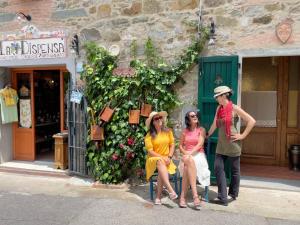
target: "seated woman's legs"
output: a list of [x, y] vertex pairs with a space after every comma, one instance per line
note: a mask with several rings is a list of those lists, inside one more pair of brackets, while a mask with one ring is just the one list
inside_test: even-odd
[[186, 204], [185, 199], [188, 187], [189, 182], [188, 177], [188, 168], [184, 163], [184, 168], [182, 178], [182, 189], [180, 199], [179, 205], [182, 207], [186, 207]]
[[176, 194], [171, 185], [169, 181], [169, 176], [167, 168], [163, 160], [158, 160], [157, 163], [157, 168], [159, 176], [158, 182], [159, 182], [158, 186], [160, 185], [164, 185], [166, 187], [170, 194], [174, 195], [175, 194]]
[[162, 179], [160, 175], [160, 173], [158, 174], [157, 183], [157, 197], [155, 198], [161, 199], [162, 192], [163, 188], [163, 183]]
[[196, 183], [196, 176], [197, 176], [196, 172], [196, 168], [195, 163], [192, 156], [185, 156], [184, 155], [183, 160], [185, 167], [187, 167], [187, 174], [189, 182], [190, 185], [192, 190], [193, 196], [198, 196], [197, 192]]
[[187, 169], [186, 175], [187, 175], [190, 186], [191, 186], [192, 192], [193, 197], [194, 205], [198, 207], [199, 205], [200, 207], [200, 200], [199, 200], [197, 191], [196, 182], [197, 173], [196, 166], [194, 160], [192, 156], [184, 156], [183, 159], [184, 164]]

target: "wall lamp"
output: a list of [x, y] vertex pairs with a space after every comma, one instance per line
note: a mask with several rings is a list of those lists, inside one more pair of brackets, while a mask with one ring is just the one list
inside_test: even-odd
[[71, 43], [71, 47], [79, 57], [79, 38], [77, 34], [75, 34], [72, 39]]
[[19, 12], [16, 14], [18, 20], [22, 20], [23, 21], [28, 20], [26, 21], [31, 21], [31, 17], [28, 13], [28, 15], [23, 14], [25, 13]]
[[215, 43], [215, 39], [214, 41], [215, 37], [215, 23], [212, 17], [209, 18], [210, 22], [210, 38], [208, 44], [210, 45], [214, 45]]

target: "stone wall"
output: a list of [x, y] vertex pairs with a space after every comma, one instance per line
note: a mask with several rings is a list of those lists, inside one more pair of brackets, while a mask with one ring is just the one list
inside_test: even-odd
[[[173, 63], [197, 33], [196, 25], [198, 18], [196, 13], [199, 9], [199, 0], [193, 0], [61, 0], [0, 0], [0, 32], [16, 32], [23, 26], [15, 20], [15, 13], [21, 11], [32, 16], [32, 24], [36, 25], [40, 30], [63, 29], [68, 31], [70, 35], [80, 34], [81, 42], [85, 40], [93, 40], [107, 48], [113, 44], [119, 45], [121, 50], [121, 60], [130, 61], [130, 45], [133, 40], [137, 39], [138, 49], [138, 57], [144, 57], [144, 44], [147, 38], [151, 37], [161, 56]], [[224, 55], [237, 54], [241, 51], [249, 49], [261, 50], [266, 49], [276, 49], [300, 47], [300, 0], [275, 1], [271, 0], [202, 0], [203, 24], [209, 24], [209, 17], [214, 19], [216, 26], [216, 44], [208, 47], [203, 55]], [[185, 111], [194, 107], [198, 95], [197, 86], [198, 70], [196, 66], [192, 71], [187, 73], [183, 78], [188, 82], [184, 86], [178, 85], [177, 89], [180, 97], [184, 103], [183, 107], [174, 112], [174, 118], [178, 121], [182, 121], [182, 117]], [[287, 43], [282, 44], [275, 35], [275, 25], [288, 18], [294, 31]]]
[[24, 1], [14, 0], [0, 0], [0, 32], [14, 32], [19, 31], [22, 25], [17, 22], [15, 18], [15, 13], [21, 11], [32, 16], [32, 24], [37, 26], [39, 30], [64, 29], [71, 35], [76, 33], [80, 34], [81, 42], [88, 40], [96, 41], [107, 48], [113, 44], [119, 45], [121, 50], [121, 57], [127, 61], [130, 54], [130, 43], [136, 38], [138, 46], [138, 56], [142, 57], [144, 53], [144, 44], [148, 37], [152, 38], [160, 54], [171, 61], [175, 59], [190, 42], [197, 32], [196, 26], [198, 19], [196, 12], [198, 11], [199, 0], [166, 0], [162, 1], [154, 0], [28, 0]]
[[[205, 0], [203, 8], [203, 18], [206, 22], [210, 16], [213, 18], [216, 24], [216, 43], [214, 46], [210, 46], [207, 55], [224, 55], [237, 54], [243, 50], [254, 49], [276, 49], [300, 47], [300, 0], [294, 0], [278, 1], [270, 0]], [[284, 44], [278, 39], [275, 33], [277, 24], [287, 19], [289, 21], [292, 27], [293, 31], [289, 40]]]
[[[294, 0], [277, 1], [271, 0], [203, 0], [202, 13], [203, 24], [209, 24], [209, 18], [213, 18], [216, 26], [215, 33], [215, 45], [208, 46], [202, 54], [205, 56], [220, 55], [240, 55], [249, 50], [253, 50], [257, 54], [264, 54], [265, 51], [271, 50], [277, 54], [286, 49], [291, 49], [300, 48], [300, 0]], [[185, 79], [188, 83], [183, 87], [177, 89], [183, 102], [191, 102], [187, 99], [192, 99], [198, 96], [198, 81], [197, 83], [198, 70], [194, 70], [192, 74], [186, 74]], [[284, 44], [276, 37], [276, 26], [286, 19], [291, 25], [292, 29], [292, 33], [288, 41]], [[173, 113], [179, 125], [181, 123], [185, 112], [195, 105], [190, 103], [182, 105], [184, 106]]]
[[[120, 54], [121, 60], [127, 63], [130, 59], [130, 45], [133, 40], [137, 40], [137, 54], [141, 59], [144, 55], [144, 44], [149, 36], [152, 40], [160, 55], [168, 61], [174, 63], [178, 57], [190, 43], [197, 33], [197, 26], [198, 20], [197, 11], [199, 11], [199, 0], [93, 0], [28, 0], [24, 1], [14, 0], [0, 0], [0, 32], [7, 32], [12, 33], [17, 32], [25, 25], [18, 23], [15, 17], [15, 13], [20, 11], [26, 14], [30, 14], [32, 18], [31, 23], [42, 31], [46, 30], [63, 29], [71, 35], [75, 34], [80, 34], [80, 39], [81, 43], [87, 40], [95, 41], [107, 48], [114, 44], [119, 45], [121, 50]], [[184, 76], [188, 85], [178, 85], [178, 90], [180, 97], [183, 101], [185, 106], [196, 102], [197, 96], [197, 69], [193, 69]], [[174, 115], [176, 120], [181, 121], [182, 111], [180, 108]]]

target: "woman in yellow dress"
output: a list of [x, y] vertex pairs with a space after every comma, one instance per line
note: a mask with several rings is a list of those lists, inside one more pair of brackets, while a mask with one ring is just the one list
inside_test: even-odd
[[146, 179], [149, 180], [157, 168], [158, 173], [157, 186], [157, 193], [156, 198], [154, 203], [157, 205], [161, 205], [161, 196], [164, 185], [168, 189], [170, 199], [174, 200], [178, 198], [169, 181], [169, 174], [174, 174], [176, 171], [176, 167], [172, 160], [172, 158], [174, 151], [174, 139], [173, 132], [165, 126], [166, 118], [168, 114], [164, 111], [160, 112], [151, 112], [147, 120], [146, 121], [146, 125], [149, 131], [145, 137], [145, 145], [148, 153], [146, 161]]

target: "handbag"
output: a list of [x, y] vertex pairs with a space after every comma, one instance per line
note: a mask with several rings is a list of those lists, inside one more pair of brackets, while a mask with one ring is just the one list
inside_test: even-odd
[[75, 103], [80, 104], [83, 94], [77, 90], [75, 90], [71, 92], [71, 94], [70, 101]]

